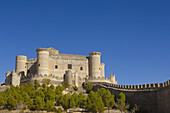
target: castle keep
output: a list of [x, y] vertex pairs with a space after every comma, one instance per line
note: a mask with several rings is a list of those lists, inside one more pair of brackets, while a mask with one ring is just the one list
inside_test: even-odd
[[103, 82], [117, 84], [117, 80], [115, 80], [115, 75], [111, 74], [110, 79], [106, 78], [105, 80], [105, 64], [101, 62], [101, 53], [99, 52], [93, 52], [89, 53], [89, 56], [76, 55], [64, 54], [60, 54], [59, 51], [53, 48], [39, 48], [37, 49], [36, 50], [37, 54], [37, 58], [35, 59], [27, 59], [27, 56], [23, 56], [23, 55], [16, 56], [16, 64], [15, 68], [16, 69], [11, 72], [6, 72], [6, 76], [5, 85], [9, 85], [13, 84], [14, 86], [19, 85], [25, 84], [27, 83], [34, 82], [34, 80], [38, 80], [39, 83], [43, 83], [42, 82], [44, 78], [49, 79], [50, 79], [52, 84], [57, 85], [61, 84], [63, 81], [67, 81], [69, 84], [73, 85], [80, 86], [85, 82]]

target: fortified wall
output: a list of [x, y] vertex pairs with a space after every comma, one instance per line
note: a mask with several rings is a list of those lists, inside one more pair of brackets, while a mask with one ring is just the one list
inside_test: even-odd
[[93, 88], [94, 91], [97, 91], [98, 88], [103, 88], [107, 89], [113, 94], [117, 97], [121, 91], [122, 92], [126, 95], [127, 102], [130, 103], [131, 106], [135, 106], [133, 105], [136, 104], [140, 106], [140, 109], [144, 110], [141, 112], [146, 113], [170, 113], [170, 80], [169, 80], [163, 83], [146, 84], [140, 85], [118, 85], [109, 83], [101, 82], [103, 83], [95, 82], [90, 82], [92, 83], [94, 87]]

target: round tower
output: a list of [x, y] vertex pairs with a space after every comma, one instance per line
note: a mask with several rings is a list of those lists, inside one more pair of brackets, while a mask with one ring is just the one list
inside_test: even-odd
[[89, 78], [92, 79], [96, 79], [101, 78], [100, 69], [100, 61], [101, 53], [99, 52], [92, 52], [88, 54], [90, 55], [89, 59]]
[[101, 78], [104, 79], [105, 77], [105, 65], [106, 64], [102, 63], [100, 65], [101, 74]]
[[17, 56], [16, 57], [16, 62], [15, 71], [18, 75], [18, 73], [23, 73], [26, 77], [27, 71], [26, 63], [27, 61], [27, 56], [19, 55]]
[[46, 75], [44, 74], [49, 75], [49, 53], [48, 49], [44, 48], [38, 48], [37, 50], [36, 48], [37, 56], [37, 74], [40, 75], [41, 74], [42, 75]]

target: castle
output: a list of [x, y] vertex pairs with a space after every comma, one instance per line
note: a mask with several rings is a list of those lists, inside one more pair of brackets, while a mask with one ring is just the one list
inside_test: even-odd
[[70, 85], [75, 86], [73, 85], [80, 86], [85, 82], [103, 82], [117, 84], [117, 80], [115, 79], [115, 75], [111, 74], [109, 79], [105, 77], [105, 64], [101, 62], [101, 53], [99, 52], [91, 52], [90, 51], [89, 56], [76, 55], [64, 54], [60, 54], [59, 51], [51, 47], [49, 48], [40, 48], [36, 49], [37, 54], [37, 58], [35, 59], [28, 59], [27, 61], [27, 56], [23, 56], [23, 55], [16, 56], [16, 61], [15, 70], [12, 70], [12, 72], [6, 72], [6, 76], [5, 85], [9, 85], [13, 84], [14, 86], [19, 85], [17, 86], [28, 83], [33, 82], [36, 80], [42, 85], [43, 79], [50, 79], [51, 83], [54, 85], [58, 85], [62, 83], [63, 81], [67, 81]]
[[63, 81], [67, 81], [70, 85], [75, 86], [80, 86], [84, 83], [89, 83], [93, 84], [93, 89], [94, 91], [100, 88], [104, 88], [107, 89], [116, 96], [122, 91], [127, 97], [127, 101], [132, 105], [136, 104], [140, 106], [140, 109], [144, 110], [144, 112], [149, 113], [170, 113], [170, 80], [163, 83], [144, 84], [140, 85], [118, 85], [115, 78], [115, 74], [111, 74], [109, 78], [105, 78], [105, 64], [101, 62], [101, 52], [93, 52], [89, 53], [89, 56], [75, 55], [63, 54], [59, 54], [59, 51], [53, 48], [36, 48], [37, 55], [36, 59], [27, 59], [27, 57], [22, 55], [16, 56], [16, 65], [15, 69], [11, 72], [6, 72], [6, 76], [5, 85], [0, 86], [0, 91], [7, 89], [12, 84], [15, 86], [25, 84], [27, 84], [36, 80], [41, 84], [43, 83], [43, 79], [49, 79], [53, 85], [60, 85]]

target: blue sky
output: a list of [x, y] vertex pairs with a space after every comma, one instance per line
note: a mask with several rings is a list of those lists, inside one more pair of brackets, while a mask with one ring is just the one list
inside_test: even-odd
[[98, 51], [102, 53], [102, 62], [106, 64], [106, 77], [111, 73], [115, 73], [119, 84], [138, 84], [164, 82], [170, 78], [170, 6], [170, 1], [166, 0], [124, 0], [49, 0], [51, 1], [43, 0], [5, 0], [0, 2], [0, 49], [0, 82], [5, 82], [5, 72], [15, 70], [15, 55], [25, 55], [29, 58], [36, 58], [36, 48], [45, 47], [52, 47], [58, 49], [60, 53], [85, 55], [88, 56], [88, 53], [94, 51]]

